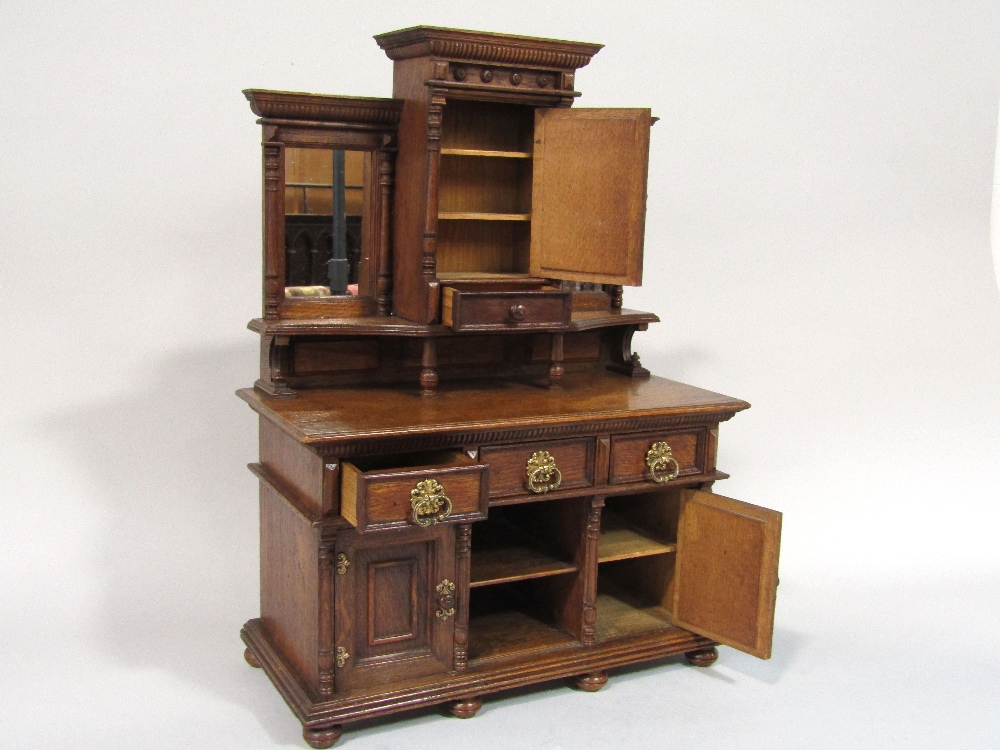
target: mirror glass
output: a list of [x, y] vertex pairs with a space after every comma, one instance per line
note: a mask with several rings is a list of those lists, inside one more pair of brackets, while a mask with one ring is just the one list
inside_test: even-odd
[[319, 297], [357, 295], [362, 251], [362, 234], [365, 187], [365, 152], [322, 148], [285, 148], [285, 259], [286, 297]]

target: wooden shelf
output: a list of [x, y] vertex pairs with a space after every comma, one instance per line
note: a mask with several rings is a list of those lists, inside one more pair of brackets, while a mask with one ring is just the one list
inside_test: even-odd
[[489, 521], [474, 527], [472, 540], [470, 588], [577, 572], [577, 566], [557, 558], [511, 523]]
[[485, 150], [481, 149], [453, 148], [442, 148], [440, 152], [443, 155], [500, 158], [525, 159], [532, 159], [532, 152], [516, 151]]
[[605, 510], [602, 516], [599, 544], [598, 560], [600, 563], [676, 552], [676, 544], [660, 540], [642, 529], [628, 524], [626, 520], [617, 514]]
[[575, 638], [534, 605], [523, 595], [525, 590], [522, 585], [483, 588], [475, 590], [470, 601], [469, 642], [468, 659], [472, 661], [522, 656], [527, 653], [580, 645]]
[[467, 220], [490, 221], [530, 221], [531, 214], [517, 213], [464, 212], [442, 212], [438, 214], [439, 220]]
[[651, 603], [616, 586], [602, 582], [599, 586], [596, 604], [597, 616], [595, 626], [597, 641], [602, 642], [657, 631], [674, 628], [671, 613], [661, 606]]

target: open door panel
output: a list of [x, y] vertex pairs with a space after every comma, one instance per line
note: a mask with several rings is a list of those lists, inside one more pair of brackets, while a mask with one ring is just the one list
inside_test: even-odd
[[537, 277], [631, 286], [641, 285], [650, 120], [649, 109], [537, 109], [535, 115], [531, 214], [530, 273]]
[[770, 658], [773, 626], [781, 520], [781, 513], [707, 492], [686, 490], [682, 492], [673, 608], [674, 624], [763, 659]]

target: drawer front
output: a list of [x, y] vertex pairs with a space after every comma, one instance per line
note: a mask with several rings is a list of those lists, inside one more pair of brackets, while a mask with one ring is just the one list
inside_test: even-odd
[[559, 290], [483, 291], [460, 290], [445, 286], [442, 295], [442, 322], [456, 331], [549, 328], [570, 323], [571, 297], [570, 292]]
[[361, 532], [414, 526], [427, 527], [444, 522], [469, 522], [485, 519], [488, 506], [488, 492], [485, 467], [470, 460], [469, 465], [427, 466], [365, 471], [347, 460], [342, 465], [341, 500], [341, 514]]
[[612, 436], [609, 485], [644, 482], [663, 482], [675, 474], [677, 478], [704, 473], [706, 449], [706, 428], [693, 430], [666, 431], [633, 435]]
[[594, 483], [594, 460], [595, 438], [581, 438], [565, 440], [482, 447], [479, 454], [481, 463], [488, 465], [490, 474], [489, 497], [498, 498], [520, 495], [544, 495], [547, 491], [591, 487]]

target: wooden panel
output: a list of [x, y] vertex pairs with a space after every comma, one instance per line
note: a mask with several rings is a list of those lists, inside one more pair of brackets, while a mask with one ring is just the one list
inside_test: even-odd
[[319, 564], [318, 547], [311, 524], [266, 484], [260, 484], [261, 579], [261, 616], [265, 627], [277, 646], [312, 687], [318, 687]]
[[764, 659], [770, 658], [775, 599], [781, 520], [781, 513], [705, 492], [687, 490], [682, 492], [683, 502], [679, 527], [676, 578], [673, 606], [674, 622], [680, 626]]
[[505, 329], [513, 328], [522, 329], [568, 324], [571, 313], [571, 300], [568, 292], [547, 287], [541, 290], [515, 291], [482, 291], [445, 286], [442, 291], [442, 322], [457, 331]]
[[[675, 459], [680, 464], [680, 477], [703, 473], [705, 454], [705, 428], [691, 431], [674, 431], [633, 435], [618, 435], [612, 437], [611, 452], [610, 475], [609, 483], [613, 485], [638, 482], [653, 482], [652, 477], [646, 462], [646, 455], [652, 445], [657, 442], [667, 442]], [[668, 470], [673, 468], [672, 463]]]
[[[600, 360], [601, 346], [601, 332], [597, 331], [590, 332], [564, 334], [563, 353], [563, 362], [567, 363], [582, 362], [596, 362]], [[538, 334], [533, 337], [532, 344], [531, 358], [533, 362], [549, 362], [551, 358], [552, 335]]]
[[418, 483], [431, 478], [439, 482], [452, 507], [448, 522], [464, 522], [485, 518], [488, 500], [484, 466], [460, 452], [442, 452], [437, 454], [380, 457], [343, 463], [341, 471], [341, 514], [360, 531], [400, 527], [415, 524], [411, 493]]
[[536, 451], [546, 451], [551, 454], [562, 476], [560, 490], [593, 486], [594, 479], [594, 438], [582, 438], [559, 441], [537, 442], [500, 446], [483, 446], [480, 450], [480, 461], [489, 466], [490, 484], [490, 497], [503, 497], [533, 494], [527, 486], [527, 462]]
[[272, 474], [276, 476], [292, 489], [314, 514], [321, 515], [328, 509], [333, 498], [324, 493], [324, 462], [322, 458], [269, 421], [262, 418], [259, 424], [259, 450], [260, 460]]
[[326, 373], [353, 372], [376, 369], [378, 365], [378, 342], [374, 339], [346, 340], [330, 341], [293, 341], [293, 375], [302, 375]]
[[645, 109], [538, 109], [535, 116], [534, 179], [532, 201], [531, 273], [545, 277], [632, 286], [641, 284], [650, 112]]
[[347, 559], [346, 571], [336, 576], [336, 643], [344, 666], [337, 666], [336, 685], [339, 690], [384, 684], [386, 680], [411, 678], [446, 672], [451, 666], [453, 655], [454, 616], [443, 618], [435, 615], [439, 608], [437, 586], [443, 580], [455, 581], [454, 526], [398, 532], [389, 537], [370, 537], [348, 534], [338, 539], [337, 553]]

